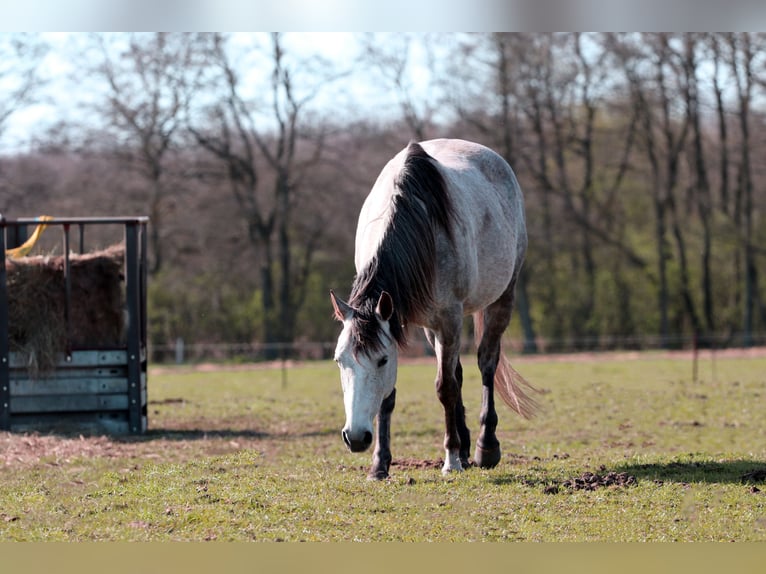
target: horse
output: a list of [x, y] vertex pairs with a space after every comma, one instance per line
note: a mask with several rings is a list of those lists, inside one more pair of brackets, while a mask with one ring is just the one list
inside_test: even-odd
[[356, 273], [347, 302], [329, 291], [335, 318], [343, 324], [333, 358], [339, 366], [346, 420], [340, 435], [350, 452], [364, 452], [373, 442], [373, 420], [377, 416], [376, 442], [368, 479], [388, 479], [391, 461], [390, 440], [391, 416], [395, 406], [398, 350], [407, 346], [409, 326], [421, 327], [435, 352], [437, 365], [436, 393], [444, 409], [445, 422], [443, 474], [458, 472], [469, 466], [471, 438], [466, 422], [462, 394], [463, 373], [460, 358], [463, 317], [472, 314], [482, 388], [480, 427], [472, 463], [482, 468], [494, 468], [502, 458], [496, 431], [498, 420], [494, 399], [494, 389], [512, 410], [530, 419], [538, 404], [527, 391], [536, 391], [510, 364], [501, 350], [501, 337], [510, 321], [516, 286], [528, 246], [523, 195], [512, 168], [499, 154], [480, 144], [458, 139], [439, 139], [410, 143], [384, 166], [363, 204], [356, 229], [354, 262]]

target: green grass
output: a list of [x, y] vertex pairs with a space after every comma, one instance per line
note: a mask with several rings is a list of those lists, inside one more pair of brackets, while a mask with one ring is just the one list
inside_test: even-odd
[[[325, 362], [290, 369], [286, 386], [279, 370], [150, 373], [150, 432], [142, 438], [44, 437], [47, 450], [38, 460], [18, 462], [7, 454], [0, 470], [0, 540], [87, 540], [431, 541], [766, 541], [766, 484], [744, 482], [741, 477], [766, 466], [766, 359], [701, 361], [699, 382], [692, 382], [690, 361], [648, 357], [638, 360], [605, 359], [587, 362], [551, 362], [516, 360], [515, 366], [541, 390], [542, 413], [527, 422], [502, 406], [498, 431], [505, 457], [497, 468], [442, 477], [437, 464], [442, 457], [443, 416], [433, 388], [434, 365], [401, 365], [392, 434], [393, 466], [390, 480], [378, 483], [365, 480], [371, 454], [356, 455], [345, 451], [339, 432], [345, 418], [336, 366]], [[569, 489], [563, 482], [586, 472], [625, 472], [636, 477], [636, 485], [603, 487], [590, 491]], [[464, 391], [470, 429], [476, 434], [480, 394], [478, 374], [466, 358]], [[5, 433], [6, 448], [28, 438]]]

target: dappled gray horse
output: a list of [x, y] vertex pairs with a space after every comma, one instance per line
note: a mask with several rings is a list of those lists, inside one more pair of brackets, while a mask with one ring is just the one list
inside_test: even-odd
[[335, 354], [343, 389], [346, 420], [341, 437], [352, 452], [365, 451], [373, 442], [373, 419], [377, 415], [377, 438], [369, 478], [387, 478], [391, 461], [390, 444], [390, 422], [395, 403], [398, 348], [405, 345], [408, 326], [422, 326], [437, 356], [436, 392], [445, 412], [445, 458], [442, 472], [459, 471], [469, 464], [470, 440], [462, 398], [461, 335], [463, 315], [473, 314], [483, 390], [479, 432], [473, 461], [483, 469], [496, 466], [502, 456], [496, 435], [497, 417], [494, 401], [494, 388], [512, 409], [528, 418], [535, 409], [535, 401], [523, 391], [531, 388], [500, 353], [501, 337], [510, 320], [516, 283], [525, 254], [527, 241], [522, 191], [511, 168], [497, 153], [481, 145], [453, 138], [411, 143], [386, 164], [362, 207], [356, 232], [355, 263], [357, 273], [348, 303], [330, 292], [336, 318], [343, 323]]

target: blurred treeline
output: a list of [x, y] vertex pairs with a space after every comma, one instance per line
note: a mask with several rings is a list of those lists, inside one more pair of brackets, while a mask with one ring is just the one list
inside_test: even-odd
[[81, 36], [69, 50], [69, 88], [49, 96], [53, 73], [43, 64], [55, 48], [37, 35], [0, 35], [0, 145], [9, 119], [45, 98], [62, 108], [62, 120], [0, 156], [0, 211], [7, 217], [35, 216], [150, 215], [150, 334], [154, 346], [169, 344], [181, 337], [188, 343], [278, 343], [334, 340], [339, 328], [331, 318], [328, 293], [332, 287], [345, 297], [353, 279], [353, 242], [358, 210], [384, 163], [411, 140], [454, 136], [484, 143], [505, 157], [517, 173], [525, 193], [530, 245], [510, 335], [525, 351], [690, 344], [749, 345], [763, 341], [766, 328], [766, 226], [763, 222], [766, 194], [766, 35], [756, 34], [357, 34], [355, 48], [338, 61], [322, 58], [298, 42], [300, 34], [126, 34]]

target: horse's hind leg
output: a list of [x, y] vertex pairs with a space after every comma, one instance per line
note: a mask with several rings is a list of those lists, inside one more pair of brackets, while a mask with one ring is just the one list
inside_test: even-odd
[[484, 329], [478, 349], [478, 363], [482, 378], [482, 404], [480, 418], [481, 425], [475, 451], [474, 460], [477, 465], [482, 468], [491, 468], [496, 466], [501, 458], [501, 454], [499, 442], [496, 436], [496, 430], [498, 419], [495, 408], [494, 395], [494, 380], [500, 357], [502, 335], [510, 322], [511, 312], [514, 297], [515, 279], [502, 296], [483, 311]]
[[392, 393], [383, 400], [378, 414], [377, 427], [377, 439], [372, 461], [372, 465], [368, 474], [368, 479], [373, 480], [381, 480], [388, 478], [390, 465], [392, 458], [390, 450], [390, 430], [391, 416], [395, 406], [395, 402], [396, 388]]

